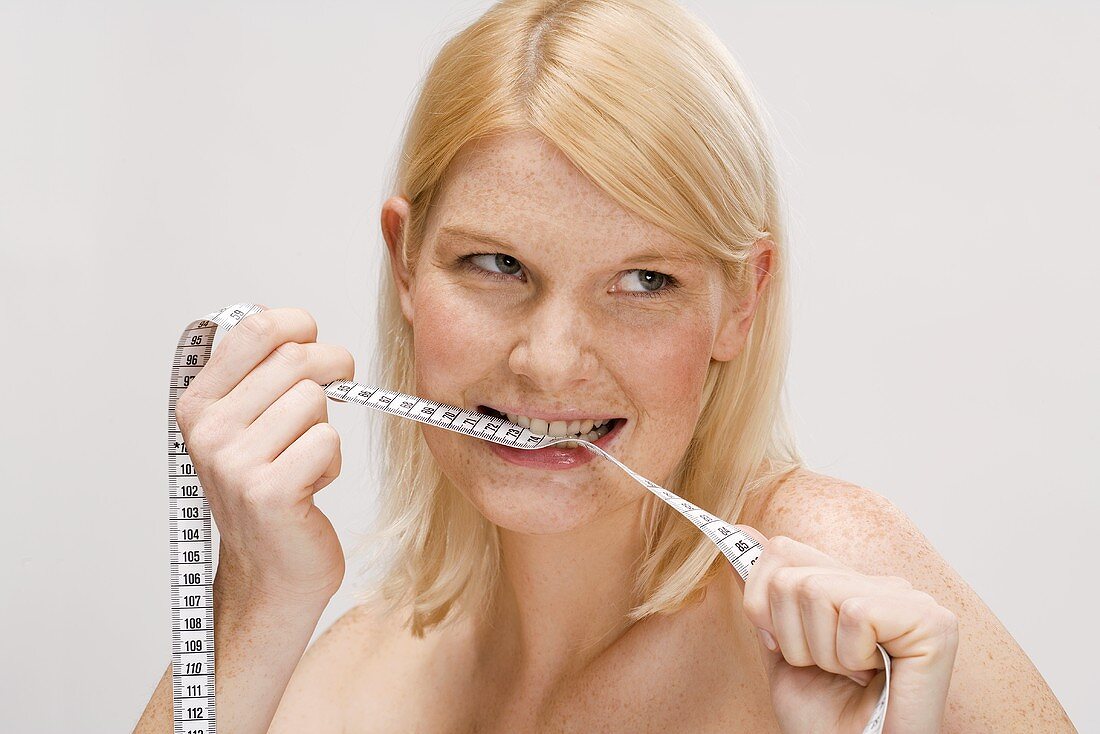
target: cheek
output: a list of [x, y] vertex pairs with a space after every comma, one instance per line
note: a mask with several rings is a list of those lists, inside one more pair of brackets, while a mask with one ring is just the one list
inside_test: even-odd
[[[413, 331], [416, 395], [465, 408], [465, 397], [471, 386], [483, 383], [485, 374], [492, 372], [492, 360], [497, 359], [498, 349], [491, 344], [493, 331], [486, 327], [495, 323], [495, 315], [484, 312], [484, 308], [465, 300], [444, 282], [426, 283], [417, 290]], [[468, 493], [484, 480], [484, 461], [476, 458], [484, 448], [476, 445], [478, 441], [445, 429], [423, 426], [422, 431], [427, 446], [451, 481]]]
[[616, 351], [620, 365], [618, 372], [628, 384], [627, 388], [637, 399], [639, 407], [655, 417], [659, 415], [666, 421], [677, 415], [686, 422], [693, 423], [696, 416], [696, 410], [710, 361], [710, 353], [713, 336], [702, 319], [685, 319], [646, 330], [644, 334], [631, 332], [631, 345], [623, 343]]
[[627, 448], [626, 463], [658, 483], [668, 478], [690, 443], [701, 408], [701, 399], [709, 365], [713, 335], [706, 327], [705, 321], [684, 319], [666, 329], [652, 330], [633, 348], [634, 359], [622, 365], [618, 372], [639, 414], [634, 439]]
[[421, 395], [456, 402], [461, 399], [461, 391], [475, 375], [484, 374], [487, 359], [491, 359], [492, 350], [486, 348], [487, 325], [494, 322], [475, 308], [463, 306], [461, 300], [447, 295], [444, 288], [432, 288], [429, 283], [427, 288], [421, 289], [417, 294], [413, 337], [417, 387]]

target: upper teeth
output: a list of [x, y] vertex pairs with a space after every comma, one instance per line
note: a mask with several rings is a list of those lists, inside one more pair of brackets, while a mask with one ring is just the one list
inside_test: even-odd
[[[506, 413], [508, 420], [529, 429], [533, 433], [554, 436], [571, 436], [590, 441], [594, 441], [606, 432], [609, 423], [609, 419], [594, 420], [590, 419], [567, 421], [560, 420], [548, 421], [518, 414]], [[559, 444], [568, 447], [567, 443]]]

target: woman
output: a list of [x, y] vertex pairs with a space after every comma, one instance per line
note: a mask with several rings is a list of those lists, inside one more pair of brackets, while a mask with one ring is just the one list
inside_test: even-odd
[[[780, 403], [787, 349], [787, 251], [774, 170], [761, 117], [748, 87], [721, 42], [678, 6], [664, 0], [510, 0], [498, 4], [445, 46], [431, 68], [407, 129], [395, 189], [380, 215], [389, 263], [382, 276], [378, 385], [467, 408], [506, 415], [538, 432], [585, 435], [641, 474], [727, 520], [753, 527], [766, 548], [745, 586], [705, 536], [616, 467], [582, 447], [517, 451], [411, 421], [387, 418], [381, 524], [393, 550], [376, 596], [343, 617], [302, 655], [319, 617], [344, 577], [344, 558], [337, 537], [311, 497], [340, 474], [340, 444], [319, 385], [354, 376], [347, 350], [316, 342], [317, 324], [302, 309], [269, 308], [230, 332], [180, 400], [177, 415], [223, 536], [216, 595], [219, 727], [229, 732], [581, 732], [861, 732], [885, 679], [876, 641], [894, 658], [886, 732], [1074, 730], [1044, 681], [1001, 624], [898, 509], [873, 492], [804, 469], [787, 432]], [[164, 730], [171, 717], [170, 669], [157, 687], [138, 730]]]

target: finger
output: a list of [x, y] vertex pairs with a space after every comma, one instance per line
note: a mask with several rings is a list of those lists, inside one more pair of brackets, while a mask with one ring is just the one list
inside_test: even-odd
[[185, 394], [192, 400], [204, 405], [224, 397], [258, 364], [283, 342], [309, 343], [316, 341], [317, 327], [312, 316], [301, 308], [278, 308], [262, 311], [247, 317], [229, 331], [204, 366], [190, 383]]
[[763, 542], [763, 552], [753, 567], [743, 587], [743, 608], [748, 619], [757, 627], [771, 629], [772, 618], [768, 593], [771, 574], [778, 568], [789, 566], [808, 566], [848, 571], [852, 570], [821, 551], [785, 536], [776, 536]]
[[314, 380], [302, 379], [291, 387], [265, 410], [245, 431], [245, 444], [256, 459], [265, 462], [271, 462], [315, 424], [328, 421], [328, 401], [322, 387]]
[[315, 494], [332, 482], [339, 476], [342, 466], [342, 452], [337, 451], [334, 455], [329, 465], [325, 470], [320, 479], [315, 482], [311, 491]]
[[[825, 661], [833, 660], [832, 667], [836, 669], [835, 640], [835, 621], [836, 611], [833, 607], [831, 597], [823, 585], [827, 585], [833, 576], [855, 574], [846, 570], [814, 566], [781, 566], [770, 574], [768, 594], [771, 616], [770, 630], [777, 641], [784, 659], [793, 666], [805, 666], [816, 665], [827, 670], [818, 660], [811, 645], [810, 632], [805, 625], [803, 609], [807, 596], [822, 608], [816, 610], [825, 618], [819, 622], [827, 625], [830, 611], [834, 620], [824, 644], [832, 650], [822, 650]], [[869, 587], [860, 585], [858, 591], [867, 592]], [[824, 647], [820, 638], [815, 641], [818, 647]]]
[[848, 675], [867, 668], [850, 668], [840, 661], [837, 649], [839, 606], [845, 599], [855, 596], [885, 597], [912, 589], [907, 581], [896, 577], [863, 575], [845, 568], [782, 566], [769, 573], [768, 598], [772, 620], [771, 631], [788, 663], [795, 666], [813, 665], [830, 672]]
[[938, 669], [945, 664], [949, 673], [958, 640], [957, 620], [950, 611], [940, 606], [926, 593], [913, 589], [895, 589], [892, 593], [869, 596], [850, 596], [841, 600], [833, 599], [838, 608], [837, 645], [838, 658], [842, 665], [855, 670], [879, 669], [884, 665], [876, 649], [877, 642], [894, 658], [923, 673], [945, 672]]
[[286, 487], [292, 501], [311, 500], [315, 483], [324, 477], [332, 464], [333, 458], [340, 450], [340, 438], [338, 432], [330, 423], [316, 423], [279, 455], [271, 465], [271, 469], [276, 475], [280, 484]]
[[302, 379], [309, 379], [321, 386], [338, 379], [351, 379], [354, 375], [354, 361], [347, 349], [335, 344], [286, 342], [280, 345], [235, 386], [231, 392], [208, 409], [219, 419], [241, 427], [249, 426], [278, 399]]
[[[836, 573], [826, 570], [810, 571], [797, 582], [798, 605], [807, 646], [814, 665], [829, 672], [857, 678], [864, 678], [859, 671], [874, 669], [874, 664], [851, 668], [841, 662], [838, 650], [839, 606], [834, 599], [889, 594], [902, 589], [884, 577], [865, 576], [860, 574]], [[860, 657], [845, 655], [845, 659], [863, 661]], [[879, 655], [873, 654], [876, 660], [881, 661]]]

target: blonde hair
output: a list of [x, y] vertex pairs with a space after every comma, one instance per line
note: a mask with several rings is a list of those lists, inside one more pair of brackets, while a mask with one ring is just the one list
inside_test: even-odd
[[[406, 127], [393, 189], [412, 204], [399, 248], [408, 268], [416, 266], [429, 212], [450, 162], [465, 144], [488, 136], [522, 130], [539, 132], [624, 208], [712, 255], [739, 296], [751, 293], [756, 275], [747, 264], [759, 239], [774, 242], [770, 282], [761, 297], [743, 351], [732, 361], [711, 363], [704, 388], [702, 412], [688, 447], [666, 487], [727, 521], [738, 522], [748, 494], [771, 485], [802, 465], [781, 407], [789, 339], [787, 261], [776, 175], [761, 113], [750, 88], [727, 49], [707, 27], [671, 0], [502, 0], [448, 41], [432, 63]], [[500, 575], [497, 530], [441, 472], [414, 421], [386, 419], [381, 423], [380, 502], [373, 542], [391, 551], [371, 599], [383, 598], [391, 610], [412, 608], [406, 624], [416, 636], [466, 610], [487, 609]], [[635, 590], [640, 603], [630, 613], [632, 622], [655, 613], [669, 613], [698, 598], [724, 561], [707, 537], [653, 495], [646, 495], [642, 514], [646, 547], [638, 563]], [[412, 330], [403, 317], [389, 267], [381, 267], [375, 376], [381, 386], [415, 395]]]

